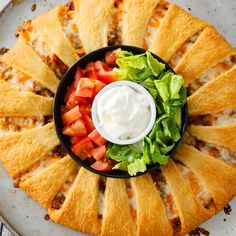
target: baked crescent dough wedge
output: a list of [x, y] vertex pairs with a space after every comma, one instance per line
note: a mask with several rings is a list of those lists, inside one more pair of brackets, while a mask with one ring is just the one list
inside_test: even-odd
[[41, 15], [33, 21], [33, 25], [39, 33], [41, 33], [45, 40], [55, 53], [68, 67], [75, 63], [79, 58], [79, 57], [76, 52], [76, 51], [70, 42], [65, 33], [62, 25], [59, 18], [59, 13], [61, 6], [58, 7], [48, 12]]
[[175, 69], [176, 72], [182, 74], [185, 80], [185, 85], [188, 86], [193, 80], [198, 78], [204, 71], [222, 61], [227, 57], [235, 53], [235, 49], [217, 32], [215, 28], [211, 27], [206, 27], [202, 32], [196, 42], [189, 50], [184, 56]]
[[[126, 189], [125, 180], [119, 179], [114, 179], [108, 178], [106, 183], [105, 200], [105, 209], [102, 227], [101, 235], [107, 236], [110, 235], [134, 235], [135, 233], [135, 223], [132, 218], [128, 202], [128, 197], [126, 193]], [[117, 216], [117, 209], [120, 213], [119, 219]], [[115, 222], [114, 226], [113, 227], [113, 222]]]
[[97, 212], [98, 212], [97, 208], [98, 190], [97, 186], [98, 184], [99, 176], [92, 173], [88, 171], [83, 168], [82, 167], [74, 182], [62, 207], [58, 210], [53, 209], [49, 210], [50, 218], [56, 222], [72, 228], [74, 229], [81, 230], [86, 233], [91, 234], [99, 234], [101, 227]]
[[93, 0], [95, 1], [80, 0], [79, 7], [79, 17], [78, 19], [79, 31], [82, 43], [86, 52], [87, 53], [99, 48], [107, 46], [108, 39], [107, 38], [108, 36], [109, 24], [111, 20], [111, 16], [113, 5], [113, 0]]
[[173, 161], [169, 161], [167, 166], [161, 168], [164, 176], [166, 180], [169, 185], [174, 198], [180, 220], [180, 234], [184, 234], [190, 231], [195, 228], [204, 221], [215, 213], [206, 209], [199, 203], [191, 190], [190, 186], [186, 183], [182, 175]]
[[219, 211], [235, 196], [236, 192], [236, 169], [213, 157], [205, 154], [192, 147], [188, 145], [183, 144], [177, 151], [176, 158], [182, 162], [186, 165], [203, 181], [210, 192], [213, 198], [215, 205], [217, 211]]
[[236, 92], [236, 66], [229, 71], [214, 80], [211, 81], [197, 91], [192, 96], [188, 97], [188, 106], [190, 115], [200, 115], [210, 113], [214, 113], [222, 111], [231, 108], [236, 108], [235, 90]]
[[[131, 180], [135, 193], [137, 197], [137, 205], [138, 209], [137, 214], [137, 235], [156, 235], [156, 231], [161, 236], [173, 235], [173, 230], [170, 222], [167, 217], [165, 207], [158, 191], [156, 187], [154, 182], [149, 174], [135, 178]], [[150, 209], [152, 209], [152, 213], [151, 214]]]
[[68, 156], [67, 156], [53, 164], [39, 173], [30, 178], [29, 178], [24, 181], [20, 183], [20, 188], [21, 188], [25, 191], [34, 199], [45, 208], [51, 208], [51, 204], [54, 198], [61, 187], [66, 181], [71, 174], [77, 167], [78, 166], [76, 162]]
[[236, 150], [236, 124], [228, 124], [230, 125], [212, 126], [199, 126], [191, 125], [189, 131], [190, 129], [191, 134], [200, 140], [211, 143], [226, 147], [232, 150]]
[[2, 61], [8, 65], [21, 71], [29, 75], [39, 82], [45, 87], [47, 88], [54, 93], [56, 91], [59, 81], [56, 76], [50, 69], [47, 65], [45, 65], [37, 54], [28, 46], [23, 38], [24, 37], [19, 37], [19, 38], [13, 48], [7, 52], [7, 53], [2, 56]]
[[33, 93], [29, 92], [23, 93], [23, 94], [19, 92], [17, 88], [15, 88], [12, 86], [7, 82], [3, 80], [0, 80], [0, 101], [1, 99], [0, 108], [0, 116], [33, 116], [48, 115], [52, 115], [52, 111], [53, 99], [37, 95]]
[[4, 166], [8, 171], [10, 175], [14, 178], [18, 177], [19, 175], [30, 168], [32, 164], [38, 160], [45, 154], [51, 150], [58, 145], [59, 145], [59, 141], [55, 132], [53, 123], [46, 124], [47, 125], [27, 131], [18, 132], [7, 135], [0, 136], [0, 159]]
[[[202, 30], [209, 25], [209, 24], [195, 17], [189, 13], [185, 11], [175, 4], [171, 4], [167, 12], [165, 17], [154, 37], [149, 49], [154, 53], [155, 53], [165, 60], [169, 62], [171, 58], [182, 45], [185, 42], [195, 34]], [[167, 37], [163, 37], [164, 34]]]
[[122, 33], [122, 43], [126, 45], [131, 45], [139, 47], [142, 47], [143, 43], [143, 40], [148, 22], [151, 17], [154, 10], [157, 4], [160, 3], [160, 0], [126, 0], [128, 1], [124, 1], [122, 19], [122, 24], [121, 29]]

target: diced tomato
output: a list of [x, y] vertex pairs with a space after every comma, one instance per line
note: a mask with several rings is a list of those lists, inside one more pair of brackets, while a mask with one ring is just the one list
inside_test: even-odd
[[96, 129], [92, 131], [88, 136], [93, 142], [99, 146], [105, 145], [104, 144], [108, 141], [102, 137], [98, 132]]
[[105, 57], [105, 61], [109, 66], [113, 67], [117, 66], [116, 65], [117, 54], [113, 51], [106, 53]]
[[89, 62], [91, 63], [88, 63], [84, 71], [84, 77], [93, 79], [97, 79], [94, 66], [94, 62]]
[[107, 71], [101, 70], [97, 72], [97, 75], [98, 79], [108, 84], [113, 82], [117, 81], [117, 80], [113, 71]]
[[109, 68], [107, 64], [101, 61], [96, 61], [94, 65], [97, 77], [97, 78], [103, 82], [107, 83], [108, 84], [116, 81], [116, 79], [115, 75], [113, 71], [109, 71]]
[[96, 73], [94, 69], [93, 70], [85, 71], [84, 76], [87, 78], [93, 79], [97, 79]]
[[104, 144], [103, 146], [95, 148], [91, 150], [91, 154], [94, 158], [94, 159], [98, 161], [103, 159], [106, 155], [106, 148]]
[[91, 116], [91, 106], [92, 108], [91, 104], [87, 105], [81, 105], [80, 108], [80, 112], [83, 114], [87, 114], [90, 118]]
[[113, 70], [108, 66], [108, 64], [102, 61], [98, 61], [100, 60], [96, 61], [94, 64], [94, 67], [95, 71], [102, 70], [109, 71]]
[[99, 171], [103, 171], [105, 172], [110, 171], [112, 170], [112, 166], [107, 162], [99, 161], [94, 162], [91, 166], [92, 168]]
[[110, 71], [110, 68], [109, 67], [105, 62], [101, 61], [96, 61], [94, 64], [94, 68], [96, 72], [100, 70]]
[[72, 152], [74, 152], [74, 154], [78, 156], [83, 160], [87, 158], [87, 157], [91, 157], [91, 149], [93, 149], [93, 147], [94, 147], [92, 142], [91, 141], [88, 137], [85, 137], [83, 138], [77, 142], [74, 143], [71, 148]]
[[78, 119], [78, 120], [74, 122], [71, 126], [71, 127], [75, 132], [75, 136], [85, 136], [87, 133], [87, 131], [84, 123], [82, 119]]
[[90, 133], [95, 129], [95, 127], [91, 118], [85, 113], [83, 113], [82, 117], [87, 131]]
[[78, 100], [77, 102], [75, 95], [75, 90], [73, 86], [70, 86], [72, 87], [68, 90], [66, 98], [65, 97], [66, 106], [70, 109], [77, 105], [78, 104]]
[[69, 126], [66, 126], [63, 130], [63, 134], [64, 134], [68, 136], [75, 136], [76, 134], [75, 130]]
[[83, 76], [83, 71], [79, 66], [76, 71], [74, 84], [75, 90], [77, 88], [79, 81]]
[[90, 79], [86, 78], [81, 78], [79, 81], [75, 94], [75, 96], [84, 97], [92, 97], [93, 93], [94, 84]]
[[71, 143], [73, 144], [81, 140], [81, 138], [82, 138], [84, 137], [72, 136], [70, 139]]
[[66, 93], [64, 100], [65, 103], [67, 103], [69, 98], [71, 94], [71, 92], [72, 94], [74, 90], [75, 91], [74, 87], [72, 86], [70, 87], [69, 88]]
[[75, 107], [66, 112], [62, 117], [63, 123], [69, 125], [78, 119], [82, 116], [81, 112], [79, 110], [79, 106], [75, 106]]
[[89, 62], [86, 66], [85, 70], [87, 71], [94, 70], [94, 62]]
[[94, 92], [93, 96], [95, 97], [101, 89], [105, 87], [106, 85], [104, 82], [97, 80], [92, 81], [94, 82]]
[[84, 97], [75, 96], [75, 98], [78, 103], [80, 107], [84, 105], [87, 106], [91, 104], [92, 102], [92, 100], [90, 98]]

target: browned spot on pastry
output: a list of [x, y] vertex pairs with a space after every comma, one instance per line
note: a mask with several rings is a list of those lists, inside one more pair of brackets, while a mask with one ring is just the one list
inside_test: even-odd
[[[54, 70], [58, 77], [62, 77], [63, 74], [68, 70], [68, 66], [65, 65], [60, 59], [57, 55], [53, 54], [51, 58], [48, 58], [49, 61], [48, 62], [49, 67], [53, 70]], [[55, 68], [55, 65], [58, 69], [59, 67], [59, 71], [57, 72]]]
[[232, 211], [232, 209], [230, 205], [229, 204], [224, 207], [224, 211], [226, 215], [230, 215]]
[[30, 31], [31, 25], [32, 20], [28, 20], [24, 21], [22, 25], [19, 25], [16, 29], [15, 36], [18, 37], [19, 37], [20, 33], [22, 33], [24, 31]]
[[48, 221], [49, 219], [50, 221], [50, 217], [47, 213], [44, 217], [44, 219]]
[[99, 190], [103, 193], [105, 193], [106, 185], [106, 179], [104, 177], [100, 177], [99, 180], [98, 184], [99, 188]]
[[68, 10], [73, 11], [75, 9], [74, 4], [72, 0], [71, 0], [66, 4], [68, 9]]
[[2, 55], [9, 51], [9, 49], [4, 47], [0, 49], [0, 55]]
[[177, 234], [178, 231], [179, 233], [181, 229], [181, 225], [180, 218], [175, 218], [170, 220], [172, 227], [173, 225], [174, 230]]
[[33, 12], [36, 10], [37, 6], [35, 3], [33, 5], [32, 3], [31, 10]]
[[19, 178], [21, 177], [17, 178], [13, 184], [13, 185], [15, 188], [19, 188], [19, 186], [21, 178]]
[[51, 205], [53, 209], [60, 209], [65, 200], [65, 196], [63, 195], [57, 195], [52, 202]]
[[199, 236], [203, 235], [208, 236], [210, 235], [210, 232], [200, 227], [197, 227], [197, 228], [190, 232], [189, 235], [192, 236]]
[[121, 30], [119, 26], [118, 28], [118, 24], [121, 18], [121, 12], [123, 1], [124, 0], [117, 0], [115, 1], [114, 2], [114, 7], [115, 13], [113, 15], [112, 19], [112, 23], [110, 25], [110, 30], [108, 34], [108, 45], [117, 45], [121, 44]]

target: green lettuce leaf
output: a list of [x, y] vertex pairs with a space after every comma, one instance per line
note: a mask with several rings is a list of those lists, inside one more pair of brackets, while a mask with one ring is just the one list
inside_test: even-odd
[[164, 130], [164, 134], [169, 137], [174, 141], [177, 142], [180, 138], [180, 132], [179, 127], [175, 120], [171, 117], [169, 117], [165, 119], [162, 122], [162, 123]]
[[165, 65], [164, 64], [159, 62], [148, 52], [144, 54], [134, 55], [131, 53], [120, 50], [118, 53], [118, 57], [116, 61], [116, 62], [119, 67], [120, 68], [115, 68], [114, 71], [119, 80], [124, 80], [124, 79], [133, 81], [137, 83], [140, 83], [147, 79], [148, 77], [153, 76], [158, 76], [160, 72], [164, 70], [165, 69]]
[[165, 68], [165, 64], [164, 64], [160, 62], [156, 59], [154, 58], [150, 52], [146, 52], [147, 60], [147, 62], [150, 69], [151, 67], [152, 72], [154, 76], [158, 76]]
[[107, 157], [114, 160], [120, 162], [118, 161], [123, 161], [125, 160], [131, 163], [132, 162], [136, 159], [141, 158], [142, 156], [142, 154], [136, 151], [131, 145], [127, 145], [123, 146], [123, 145], [112, 144], [110, 143], [107, 150]]
[[127, 160], [123, 160], [125, 161], [122, 161], [116, 164], [112, 169], [116, 169], [119, 170], [128, 171], [128, 165], [130, 164]]
[[154, 80], [154, 79], [150, 77], [148, 78], [142, 82], [140, 84], [147, 89], [154, 99], [156, 99], [158, 94], [158, 92], [155, 85]]
[[155, 101], [157, 110], [157, 116], [156, 121], [151, 131], [143, 140], [136, 144], [123, 146], [113, 144], [109, 144], [107, 151], [107, 157], [117, 162], [117, 164], [112, 168], [127, 171], [131, 175], [135, 175], [139, 172], [143, 172], [147, 170], [147, 165], [158, 163], [161, 165], [167, 164], [170, 152], [174, 147], [176, 143], [180, 138], [181, 125], [182, 121], [182, 108], [186, 102], [187, 96], [187, 90], [183, 87], [184, 81], [182, 76], [176, 75], [170, 71], [165, 71], [165, 65], [154, 58], [151, 53], [148, 52], [140, 55], [134, 55], [130, 52], [120, 50], [118, 53], [118, 58], [116, 62], [119, 67], [114, 69], [118, 79], [123, 80], [129, 80], [140, 84], [147, 89]]
[[145, 172], [146, 170], [146, 164], [143, 159], [136, 159], [134, 162], [128, 165], [128, 173], [132, 176], [136, 175], [139, 172]]

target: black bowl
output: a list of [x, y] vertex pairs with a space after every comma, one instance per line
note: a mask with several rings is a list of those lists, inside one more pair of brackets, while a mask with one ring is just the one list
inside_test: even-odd
[[[102, 48], [92, 52], [86, 55], [81, 58], [72, 66], [67, 71], [62, 78], [57, 90], [54, 100], [53, 117], [55, 125], [56, 132], [62, 145], [67, 153], [77, 162], [82, 166], [88, 170], [92, 172], [103, 176], [115, 178], [129, 178], [139, 176], [152, 171], [160, 166], [159, 164], [152, 165], [148, 166], [146, 171], [142, 173], [139, 173], [135, 176], [130, 176], [127, 172], [118, 170], [114, 170], [110, 172], [106, 172], [98, 171], [90, 167], [90, 165], [83, 161], [72, 152], [70, 148], [70, 141], [68, 137], [62, 133], [63, 125], [62, 120], [61, 107], [64, 103], [64, 98], [68, 88], [73, 82], [77, 67], [84, 68], [89, 62], [93, 61], [102, 60], [105, 58], [105, 54], [110, 51], [120, 48], [123, 50], [130, 51], [134, 54], [141, 54], [146, 52], [146, 50], [137, 47], [122, 45], [112, 46]], [[186, 128], [187, 120], [187, 105], [186, 103], [182, 110], [182, 117], [181, 138], [176, 144], [174, 148], [170, 151], [169, 155], [172, 155], [175, 151], [177, 147], [180, 143], [183, 137]], [[152, 53], [153, 56], [159, 61], [165, 64], [167, 70], [171, 71], [175, 73], [173, 69], [163, 60], [156, 55]]]

